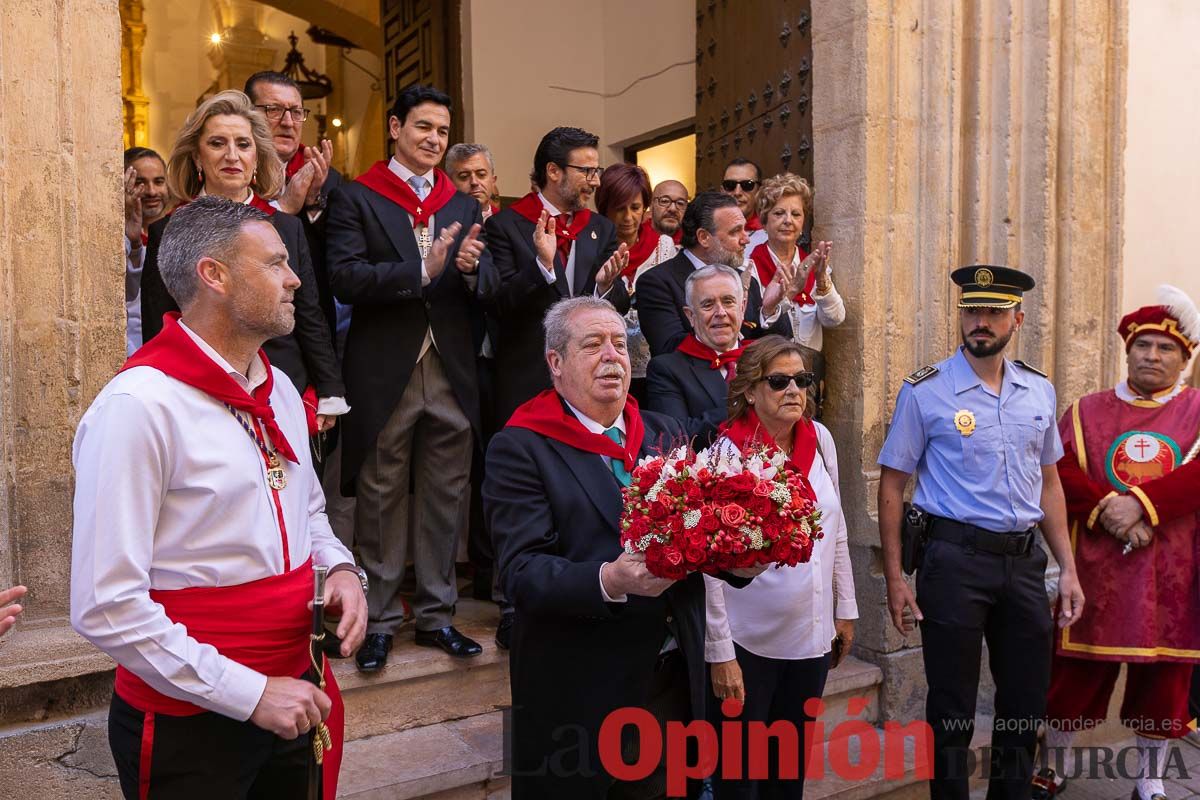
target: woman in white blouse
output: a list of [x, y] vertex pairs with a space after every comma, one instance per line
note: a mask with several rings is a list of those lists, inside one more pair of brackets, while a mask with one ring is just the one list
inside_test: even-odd
[[[740, 449], [759, 444], [781, 449], [808, 478], [821, 514], [823, 537], [815, 542], [810, 562], [793, 567], [770, 568], [741, 590], [706, 577], [707, 601], [706, 659], [710, 664], [713, 689], [719, 701], [730, 697], [744, 701], [740, 722], [787, 720], [796, 726], [804, 750], [805, 701], [822, 696], [828, 670], [850, 650], [857, 611], [844, 516], [841, 508], [835, 446], [828, 429], [812, 420], [808, 389], [814, 378], [807, 370], [799, 344], [777, 336], [767, 336], [748, 347], [740, 359], [729, 392], [730, 418], [717, 445]], [[778, 756], [771, 752], [771, 780], [715, 781], [715, 798], [802, 798], [803, 768], [798, 780], [778, 780]]]
[[[824, 367], [821, 355], [824, 329], [838, 326], [845, 320], [846, 312], [844, 302], [833, 283], [829, 261], [831, 242], [817, 242], [810, 254], [798, 245], [812, 208], [813, 198], [812, 189], [804, 179], [791, 173], [783, 173], [763, 181], [757, 200], [758, 213], [768, 240], [750, 249], [749, 258], [763, 287], [767, 286], [781, 264], [791, 264], [797, 274], [796, 283], [791, 290], [792, 297], [785, 308], [791, 322], [793, 340], [812, 351], [808, 354], [809, 367], [823, 380]], [[819, 405], [822, 392], [818, 383], [817, 401]]]

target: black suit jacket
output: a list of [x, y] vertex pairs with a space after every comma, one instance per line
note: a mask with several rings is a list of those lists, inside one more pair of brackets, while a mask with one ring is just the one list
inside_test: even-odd
[[[656, 598], [629, 596], [625, 603], [604, 603], [598, 578], [602, 563], [616, 559], [621, 551], [618, 526], [622, 508], [621, 486], [603, 459], [525, 429], [508, 427], [494, 436], [488, 449], [483, 496], [506, 593], [515, 608], [510, 661], [513, 713], [513, 800], [604, 797], [610, 780], [600, 768], [596, 736], [606, 715], [619, 707], [648, 705], [656, 660], [668, 630], [674, 635], [686, 659], [693, 718], [704, 719], [707, 693], [704, 662], [705, 590], [702, 576], [695, 573]], [[674, 419], [643, 411], [645, 435], [641, 456], [682, 443], [686, 434]], [[588, 759], [597, 776], [536, 774], [550, 758], [571, 748]], [[563, 764], [573, 773], [578, 767], [569, 756]], [[744, 586], [747, 581], [729, 577], [730, 584]], [[555, 742], [557, 729], [566, 735]]]
[[[517, 407], [552, 385], [545, 361], [543, 319], [548, 309], [559, 300], [570, 296], [562, 260], [557, 254], [554, 265], [558, 280], [551, 285], [537, 265], [533, 239], [534, 224], [510, 208], [489, 217], [485, 225], [488, 247], [494, 259], [500, 283], [490, 307], [495, 320], [496, 420], [501, 426]], [[594, 213], [575, 241], [574, 296], [594, 294], [597, 272], [618, 248], [615, 226], [605, 217]], [[617, 280], [606, 297], [622, 316], [629, 310], [630, 300], [623, 281]]]
[[690, 436], [695, 438], [697, 447], [707, 446], [714, 440], [717, 429], [727, 418], [728, 385], [720, 370], [711, 369], [707, 361], [677, 351], [653, 357], [647, 366], [645, 409], [674, 417], [682, 423]]
[[[269, 218], [288, 251], [290, 266], [302, 283], [294, 296], [295, 326], [291, 334], [264, 342], [263, 349], [271, 363], [286, 373], [301, 394], [310, 383], [314, 385], [319, 397], [342, 397], [346, 392], [327, 321], [320, 305], [317, 281], [302, 223], [292, 215], [277, 211]], [[148, 232], [149, 239], [141, 281], [141, 300], [143, 340], [147, 342], [161, 331], [163, 315], [170, 311], [179, 311], [179, 306], [167, 291], [157, 264], [158, 251], [162, 236], [172, 217], [168, 216], [151, 225]]]
[[326, 225], [327, 255], [332, 288], [337, 300], [354, 306], [344, 354], [344, 372], [351, 409], [343, 429], [342, 491], [351, 495], [362, 461], [396, 407], [414, 370], [426, 332], [431, 326], [437, 352], [460, 407], [479, 436], [481, 425], [471, 316], [481, 312], [476, 300], [495, 291], [495, 268], [486, 249], [478, 266], [476, 287], [472, 288], [455, 264], [459, 243], [472, 225], [482, 221], [478, 202], [458, 192], [434, 216], [434, 236], [456, 221], [463, 230], [447, 254], [445, 269], [428, 286], [422, 287], [421, 258], [409, 216], [401, 206], [357, 182], [346, 182], [331, 197]]
[[[325, 210], [313, 222], [305, 210], [300, 213], [299, 218], [302, 222], [312, 261], [321, 308], [327, 320], [331, 336], [336, 342], [336, 316], [333, 293], [330, 285], [326, 254], [326, 223], [329, 211]], [[321, 195], [327, 202], [333, 192], [345, 182], [341, 174], [331, 167], [321, 190]]]
[[[682, 249], [676, 256], [646, 271], [637, 281], [636, 301], [639, 322], [653, 356], [674, 352], [676, 348], [693, 329], [683, 311], [685, 303], [685, 282], [695, 268]], [[752, 340], [771, 333], [791, 336], [791, 326], [786, 314], [782, 314], [774, 324], [766, 328], [760, 325], [762, 302], [761, 290], [757, 281], [751, 279], [741, 336]]]

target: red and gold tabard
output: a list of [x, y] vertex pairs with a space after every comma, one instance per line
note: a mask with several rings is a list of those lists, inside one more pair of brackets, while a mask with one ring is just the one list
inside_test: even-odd
[[[1065, 490], [1077, 570], [1087, 601], [1081, 620], [1058, 632], [1057, 652], [1063, 656], [1096, 660], [1138, 662], [1165, 661], [1200, 663], [1200, 575], [1196, 531], [1200, 518], [1200, 490], [1157, 482], [1176, 471], [1200, 433], [1200, 390], [1188, 388], [1162, 403], [1125, 399], [1112, 390], [1084, 396], [1059, 421], [1065, 454], [1058, 466]], [[1099, 522], [1098, 502], [1111, 493], [1132, 495], [1143, 505], [1145, 519], [1155, 528], [1151, 545], [1122, 554], [1124, 543], [1107, 533]]]

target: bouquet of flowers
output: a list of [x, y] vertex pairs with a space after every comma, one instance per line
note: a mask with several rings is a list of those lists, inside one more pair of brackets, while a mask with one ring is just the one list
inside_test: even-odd
[[725, 439], [698, 453], [682, 446], [663, 455], [641, 460], [632, 473], [632, 483], [624, 489], [624, 509], [621, 522], [621, 544], [627, 553], [645, 553], [647, 569], [655, 576], [679, 580], [694, 571], [715, 574], [723, 570], [769, 564], [792, 566], [810, 561], [814, 541], [822, 537], [819, 512], [806, 478], [788, 462], [782, 451], [760, 448], [742, 454]]

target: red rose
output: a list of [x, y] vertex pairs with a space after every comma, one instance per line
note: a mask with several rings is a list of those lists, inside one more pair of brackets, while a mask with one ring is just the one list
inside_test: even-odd
[[702, 548], [692, 546], [688, 546], [684, 551], [684, 558], [687, 563], [694, 568], [699, 565], [704, 561], [706, 553]]
[[684, 490], [684, 496], [689, 505], [694, 505], [699, 504], [703, 499], [703, 493], [699, 484], [693, 481], [686, 483]]
[[707, 533], [712, 533], [719, 529], [720, 523], [711, 506], [705, 506], [701, 511], [701, 516], [697, 527]]
[[770, 481], [762, 480], [757, 482], [753, 489], [753, 494], [759, 497], [769, 497], [774, 487]]
[[726, 526], [732, 529], [736, 529], [742, 525], [746, 519], [746, 514], [745, 509], [735, 504], [730, 503], [722, 507], [720, 511], [720, 518], [722, 523]]
[[683, 554], [677, 548], [668, 545], [663, 547], [662, 553], [664, 561], [671, 566], [679, 566], [683, 561]]
[[751, 512], [763, 518], [774, 511], [774, 502], [768, 497], [760, 496], [756, 494], [747, 501], [747, 506]]
[[660, 522], [668, 517], [670, 513], [670, 508], [663, 500], [658, 500], [650, 504], [648, 511], [648, 516], [656, 522]]

